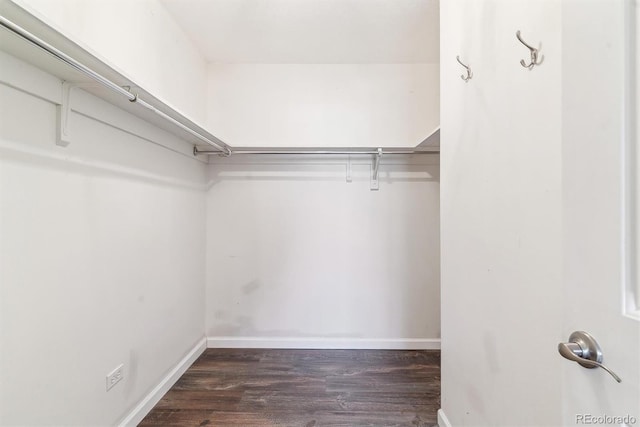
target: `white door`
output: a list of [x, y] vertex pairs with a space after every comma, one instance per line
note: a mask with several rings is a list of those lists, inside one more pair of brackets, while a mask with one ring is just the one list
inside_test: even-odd
[[572, 331], [586, 331], [599, 342], [603, 355], [603, 363], [623, 380], [619, 383], [603, 369], [588, 369], [565, 359], [562, 364], [563, 386], [562, 400], [563, 424], [567, 426], [595, 424], [640, 426], [640, 318], [637, 311], [639, 287], [634, 276], [639, 261], [633, 249], [637, 243], [633, 220], [639, 212], [633, 207], [640, 188], [635, 185], [637, 169], [634, 128], [637, 121], [630, 108], [635, 104], [632, 60], [635, 56], [633, 38], [636, 12], [632, 0], [563, 1], [562, 20], [562, 146], [564, 304], [563, 335], [567, 341]]

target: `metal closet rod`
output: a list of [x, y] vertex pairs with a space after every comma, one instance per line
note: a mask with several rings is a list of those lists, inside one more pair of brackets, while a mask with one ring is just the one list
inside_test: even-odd
[[53, 46], [9, 20], [0, 15], [0, 25], [36, 46], [102, 85], [127, 98], [130, 102], [134, 102], [148, 109], [169, 122], [209, 145], [219, 149], [218, 154], [227, 155], [231, 155], [231, 150], [229, 146], [220, 141], [216, 142], [178, 121], [145, 101], [117, 84], [72, 58]]
[[[311, 148], [307, 149], [293, 148], [262, 149], [258, 148], [245, 149], [241, 148], [234, 148], [232, 151], [233, 156], [242, 154], [249, 155], [303, 155], [307, 154], [322, 155], [377, 155], [402, 154], [406, 155], [411, 154], [439, 154], [439, 151], [414, 150], [405, 148], [399, 149], [388, 148], [381, 151], [375, 149], [367, 148], [361, 150], [353, 149], [333, 149]], [[194, 146], [194, 155], [203, 154], [223, 154], [219, 151], [201, 150]]]

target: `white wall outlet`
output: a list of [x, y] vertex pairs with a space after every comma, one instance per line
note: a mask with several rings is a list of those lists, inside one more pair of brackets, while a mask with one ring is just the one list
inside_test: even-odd
[[108, 391], [124, 378], [123, 371], [124, 364], [121, 364], [117, 367], [111, 372], [106, 376], [106, 390]]

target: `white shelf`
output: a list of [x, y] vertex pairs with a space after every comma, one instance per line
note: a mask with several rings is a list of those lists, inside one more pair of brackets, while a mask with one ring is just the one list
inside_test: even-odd
[[[158, 110], [187, 127], [215, 142], [220, 140], [202, 126], [150, 92], [93, 52], [70, 39], [17, 4], [6, 0], [0, 0], [0, 14], [17, 25], [56, 48], [80, 63], [122, 87], [130, 87], [130, 91]], [[65, 81], [83, 85], [82, 89], [158, 127], [175, 135], [190, 145], [206, 145], [201, 140], [149, 110], [128, 100], [124, 97], [101, 85], [79, 71], [64, 63], [49, 53], [3, 27], [0, 27], [0, 49]]]
[[[86, 47], [66, 36], [23, 6], [19, 5], [17, 1], [0, 0], [0, 15], [17, 25], [94, 72], [120, 87], [128, 87], [131, 93], [135, 94], [145, 103], [212, 142], [226, 144], [203, 127], [165, 101], [154, 95], [114, 66]], [[152, 124], [177, 136], [187, 144], [201, 147], [206, 145], [205, 141], [135, 102], [131, 102], [122, 94], [100, 84], [85, 74], [66, 64], [45, 50], [5, 28], [0, 26], [0, 49], [65, 81], [81, 85], [82, 89]], [[439, 128], [437, 128], [416, 147], [402, 147], [385, 148], [386, 153], [398, 151], [439, 152]], [[268, 147], [259, 149], [275, 153], [300, 149], [292, 147]], [[337, 149], [333, 147], [308, 147], [309, 154], [319, 154], [324, 151]], [[235, 152], [256, 150], [249, 147], [231, 147]], [[358, 147], [358, 151], [377, 151], [378, 147]], [[342, 146], [339, 150], [350, 150]], [[209, 151], [218, 149], [211, 147]]]

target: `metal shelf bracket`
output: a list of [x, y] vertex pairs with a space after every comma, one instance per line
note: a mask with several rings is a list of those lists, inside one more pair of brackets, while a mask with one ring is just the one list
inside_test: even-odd
[[371, 171], [370, 190], [379, 190], [379, 166], [380, 162], [383, 152], [383, 148], [378, 148], [378, 152], [374, 155], [371, 167]]
[[67, 147], [71, 141], [68, 131], [68, 119], [70, 112], [70, 101], [72, 89], [76, 87], [76, 85], [65, 80], [62, 84], [62, 93], [61, 104], [56, 106], [56, 145], [63, 147]]

